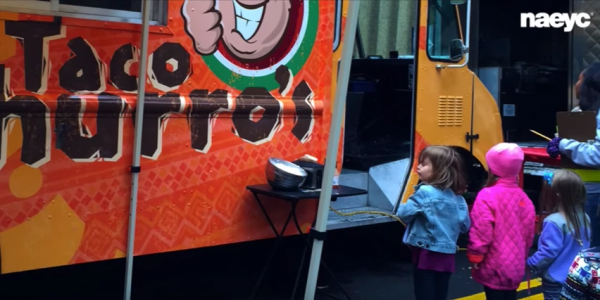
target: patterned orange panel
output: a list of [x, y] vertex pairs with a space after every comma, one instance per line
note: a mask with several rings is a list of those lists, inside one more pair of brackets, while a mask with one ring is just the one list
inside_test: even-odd
[[[169, 1], [168, 25], [151, 27], [148, 50], [148, 73], [143, 75], [146, 86], [141, 166], [134, 252], [138, 255], [232, 243], [273, 237], [272, 231], [245, 186], [265, 182], [264, 167], [269, 156], [292, 160], [307, 154], [324, 159], [331, 115], [332, 79], [331, 63], [335, 14], [335, 1], [295, 0], [266, 2], [260, 26], [237, 27], [233, 0], [220, 0], [218, 8], [222, 18], [221, 27], [206, 23], [214, 1], [180, 1]], [[0, 113], [3, 119], [0, 159], [0, 237], [3, 273], [122, 257], [126, 251], [131, 179], [128, 169], [132, 160], [141, 26], [66, 18], [57, 23], [49, 17], [22, 14], [6, 17], [0, 13], [3, 20], [2, 45], [15, 43], [14, 53], [4, 49], [0, 58]], [[267, 200], [266, 205], [277, 225], [281, 225], [288, 208], [283, 201]], [[301, 224], [312, 222], [316, 207], [314, 201], [307, 201], [298, 208]]]

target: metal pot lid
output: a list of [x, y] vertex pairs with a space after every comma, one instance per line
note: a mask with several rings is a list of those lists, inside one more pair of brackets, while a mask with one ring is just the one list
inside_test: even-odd
[[270, 157], [269, 162], [278, 169], [282, 171], [296, 176], [305, 177], [308, 175], [306, 171], [300, 167], [299, 166], [287, 161], [281, 159], [275, 158], [271, 158]]

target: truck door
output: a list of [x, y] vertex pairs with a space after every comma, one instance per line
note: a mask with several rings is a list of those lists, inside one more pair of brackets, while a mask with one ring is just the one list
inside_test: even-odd
[[455, 67], [464, 63], [465, 59], [462, 54], [457, 56], [451, 49], [462, 39], [465, 44], [463, 29], [465, 25], [461, 24], [459, 11], [460, 7], [467, 4], [454, 5], [455, 0], [420, 0], [419, 31], [417, 70], [416, 75], [417, 82], [416, 101], [416, 117], [415, 126], [417, 138], [422, 138], [426, 144], [432, 144], [458, 146], [470, 151], [471, 140], [472, 108], [472, 95], [473, 74], [467, 66]]

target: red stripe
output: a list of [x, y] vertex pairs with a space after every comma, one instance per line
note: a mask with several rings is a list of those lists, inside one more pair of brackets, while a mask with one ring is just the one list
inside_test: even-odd
[[420, 26], [419, 29], [419, 50], [426, 50], [427, 40], [427, 30], [426, 26]]

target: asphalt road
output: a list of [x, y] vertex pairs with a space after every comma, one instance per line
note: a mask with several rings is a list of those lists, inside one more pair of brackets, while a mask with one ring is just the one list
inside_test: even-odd
[[[136, 300], [239, 300], [247, 300], [273, 245], [273, 239], [257, 242], [146, 256], [136, 258], [132, 298]], [[323, 258], [330, 267], [343, 287], [353, 300], [413, 299], [413, 285], [409, 251], [401, 242], [403, 228], [398, 222], [351, 229], [331, 231], [325, 245]], [[94, 300], [123, 299], [125, 260], [120, 259], [103, 262], [92, 263], [0, 276], [0, 300], [32, 299], [39, 300]], [[255, 300], [277, 300], [290, 299], [304, 244], [298, 236], [285, 238], [280, 253], [275, 258], [274, 268], [267, 275]], [[484, 290], [470, 278], [470, 271], [464, 252], [457, 255], [457, 272], [451, 277], [450, 300], [471, 296], [470, 300], [485, 299], [477, 295]], [[333, 299], [322, 292], [326, 292], [342, 300], [342, 295], [326, 272], [320, 272], [319, 285], [329, 287], [319, 290], [316, 300]], [[306, 269], [305, 267], [296, 299], [303, 299]]]

